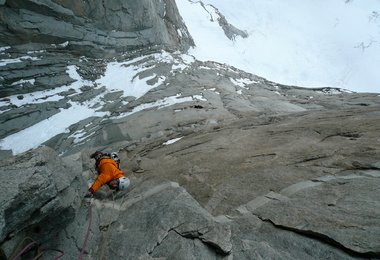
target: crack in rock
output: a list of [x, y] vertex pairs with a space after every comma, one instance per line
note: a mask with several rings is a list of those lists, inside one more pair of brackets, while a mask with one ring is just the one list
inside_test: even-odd
[[279, 229], [294, 232], [301, 235], [305, 236], [309, 238], [315, 239], [324, 243], [332, 246], [343, 251], [352, 256], [357, 257], [379, 258], [380, 256], [380, 252], [358, 252], [347, 247], [337, 241], [326, 235], [312, 230], [304, 230], [279, 224], [277, 224], [273, 221], [270, 219], [268, 219], [252, 213], [254, 215], [264, 222], [272, 224], [275, 227]]
[[[377, 231], [377, 226], [374, 224], [376, 220], [376, 199], [372, 204], [368, 204], [372, 213], [368, 212], [362, 216], [368, 216], [366, 221], [363, 226], [359, 224], [355, 220], [359, 210], [361, 209], [359, 205], [355, 209], [349, 208], [345, 208], [346, 202], [352, 200], [353, 196], [340, 200], [339, 204], [335, 198], [340, 194], [350, 194], [354, 186], [361, 185], [369, 190], [357, 194], [358, 203], [362, 204], [367, 199], [366, 194], [375, 194], [377, 179], [380, 175], [378, 171], [371, 171], [360, 172], [343, 176], [326, 176], [317, 178], [311, 181], [300, 182], [292, 185], [282, 190], [279, 195], [274, 193], [269, 193], [239, 207], [237, 211], [244, 213], [249, 212], [256, 216], [263, 221], [271, 223], [275, 227], [294, 232], [313, 238], [335, 247], [353, 256], [360, 257], [379, 257], [380, 253], [376, 239], [371, 241], [368, 237], [375, 236]], [[329, 215], [326, 218], [333, 223], [338, 224], [331, 227], [332, 230], [327, 229], [326, 223], [322, 226], [315, 221], [325, 221], [324, 216], [321, 216], [320, 210], [324, 208], [324, 203], [320, 204], [310, 201], [314, 208], [307, 210], [298, 207], [292, 210], [299, 210], [294, 214], [305, 214], [300, 216], [299, 222], [294, 222], [293, 218], [297, 219], [296, 215], [292, 217], [291, 208], [292, 203], [296, 203], [293, 197], [287, 197], [303, 191], [304, 193], [298, 196], [304, 197], [308, 193], [312, 199], [312, 191], [318, 192], [325, 192], [327, 188], [323, 189], [321, 185], [331, 185], [336, 189], [335, 193], [329, 194], [325, 194], [325, 205], [330, 208], [326, 209]], [[341, 213], [345, 214], [352, 213], [353, 222], [343, 222], [349, 218], [337, 214]], [[343, 185], [347, 185], [349, 187], [338, 188]], [[362, 243], [369, 245], [366, 247], [362, 247]], [[289, 225], [284, 219], [288, 218]], [[332, 209], [330, 207], [337, 207], [337, 209]], [[342, 230], [348, 229], [345, 233]], [[370, 186], [364, 185], [370, 183]], [[343, 237], [344, 234], [348, 236]]]
[[[230, 240], [231, 236], [231, 231], [229, 227], [226, 229], [223, 227], [219, 227], [215, 226], [210, 228], [209, 226], [195, 230], [187, 231], [179, 231], [175, 229], [174, 230], [176, 233], [185, 238], [198, 239], [202, 242], [211, 247], [218, 253], [224, 255], [229, 255], [232, 250], [232, 244]], [[203, 228], [206, 232], [201, 232]], [[222, 237], [218, 237], [221, 233]]]
[[169, 233], [173, 231], [182, 236], [182, 235], [175, 230], [177, 228], [184, 224], [185, 223], [182, 223], [180, 224], [175, 227], [169, 229], [165, 234], [159, 242], [158, 240], [156, 244], [150, 251], [146, 252], [150, 255], [154, 252], [154, 250], [162, 244], [164, 240], [168, 237]]

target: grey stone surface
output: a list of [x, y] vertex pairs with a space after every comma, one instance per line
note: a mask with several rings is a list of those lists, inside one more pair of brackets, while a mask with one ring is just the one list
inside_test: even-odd
[[[53, 102], [44, 102], [46, 103], [31, 105], [17, 109], [13, 109], [3, 113], [0, 119], [0, 123], [2, 126], [0, 132], [0, 138], [2, 138], [9, 135], [29, 127], [35, 124], [52, 116], [60, 111], [59, 104], [57, 108], [57, 102], [51, 103]], [[45, 113], [41, 113], [42, 110]]]
[[317, 240], [285, 230], [279, 229], [251, 214], [237, 214], [233, 216], [226, 216], [213, 217], [198, 204], [185, 190], [174, 183], [165, 181], [151, 180], [139, 184], [125, 195], [118, 198], [109, 196], [87, 200], [79, 210], [76, 219], [61, 232], [57, 239], [49, 244], [66, 252], [66, 256], [75, 258], [80, 252], [88, 227], [92, 232], [85, 251], [85, 258], [138, 259], [266, 259], [270, 258], [295, 259], [351, 259], [350, 255], [341, 250]]
[[[27, 42], [52, 43], [58, 44], [69, 41], [71, 46], [78, 46], [90, 56], [102, 56], [101, 52], [111, 54], [115, 50], [128, 50], [149, 47], [160, 46], [164, 48], [184, 50], [193, 45], [193, 41], [181, 19], [174, 0], [154, 1], [111, 1], [107, 2], [99, 1], [84, 2], [70, 1], [53, 1], [49, 0], [39, 1], [29, 1], [8, 0], [6, 5], [0, 9], [2, 25], [3, 23], [1, 42], [11, 45], [20, 44]], [[97, 48], [97, 52], [93, 52], [93, 48]]]
[[[9, 256], [29, 228], [43, 225], [38, 232], [27, 233], [46, 247], [56, 248], [64, 252], [66, 257], [77, 258], [85, 245], [84, 258], [119, 259], [250, 259], [346, 259], [366, 257], [376, 257], [377, 233], [376, 224], [378, 220], [376, 193], [378, 177], [375, 170], [350, 171], [348, 175], [336, 176], [326, 176], [313, 179], [316, 185], [309, 185], [304, 181], [283, 189], [279, 193], [271, 192], [262, 197], [268, 198], [257, 207], [250, 207], [251, 203], [241, 206], [240, 211], [231, 211], [230, 215], [214, 217], [206, 210], [183, 188], [176, 183], [150, 178], [144, 182], [141, 177], [128, 176], [134, 181], [128, 192], [115, 196], [104, 188], [92, 199], [83, 199], [77, 198], [84, 186], [78, 173], [88, 171], [93, 167], [88, 157], [90, 151], [59, 159], [47, 147], [36, 151], [27, 153], [15, 159], [14, 163], [4, 162], [6, 172], [12, 174], [9, 169], [18, 167], [25, 181], [14, 178], [14, 182], [26, 183], [19, 190], [11, 189], [12, 185], [3, 187], [8, 189], [1, 205], [8, 205], [26, 191], [33, 192], [37, 200], [12, 213], [12, 222], [6, 221], [1, 232], [8, 233], [11, 229], [24, 227], [24, 230], [14, 230], [10, 240], [2, 243], [2, 250]], [[42, 184], [51, 181], [45, 178], [42, 168], [49, 172], [50, 167], [56, 168], [55, 189], [46, 190]], [[52, 259], [58, 252], [44, 252], [43, 259]], [[29, 212], [38, 209], [39, 213], [26, 216], [17, 212]], [[233, 204], [233, 197], [223, 199], [224, 204]], [[50, 201], [42, 206], [45, 196], [50, 196]], [[72, 165], [66, 171], [59, 165]], [[8, 211], [4, 209], [3, 219], [7, 219]], [[123, 161], [127, 159], [125, 153], [121, 153]], [[189, 185], [189, 190], [194, 193], [194, 186]], [[55, 220], [58, 213], [60, 221], [59, 225]], [[25, 165], [34, 165], [28, 168], [29, 172], [25, 169]], [[237, 187], [236, 195], [242, 194]], [[350, 245], [354, 236], [356, 242]], [[63, 179], [62, 171], [67, 172]]]
[[[144, 171], [143, 176], [161, 176], [178, 182], [183, 186], [204, 206], [215, 215], [224, 214], [235, 208], [271, 191], [278, 192], [294, 184], [304, 181], [309, 181], [327, 175], [344, 175], [347, 171], [357, 169], [370, 169], [372, 164], [378, 161], [379, 151], [378, 147], [379, 115], [377, 107], [364, 109], [316, 111], [296, 113], [292, 115], [278, 115], [273, 117], [252, 115], [228, 123], [219, 122], [216, 129], [205, 129], [199, 132], [187, 135], [178, 142], [168, 146], [160, 146], [163, 142], [152, 147], [145, 145], [134, 150], [132, 157], [134, 153], [143, 155], [140, 166]], [[236, 196], [236, 187], [239, 187], [239, 196]]]
[[[153, 1], [137, 1], [7, 0], [0, 3], [0, 22], [1, 60], [7, 63], [0, 67], [0, 139], [34, 125], [77, 103], [88, 104], [99, 112], [105, 112], [103, 116], [86, 118], [68, 127], [66, 131], [46, 141], [44, 147], [16, 156], [9, 151], [0, 151], [0, 259], [11, 256], [27, 236], [41, 244], [40, 248], [63, 250], [66, 259], [77, 259], [82, 252], [85, 259], [349, 259], [379, 258], [379, 204], [376, 193], [380, 175], [379, 165], [380, 98], [378, 94], [362, 93], [349, 93], [333, 88], [308, 89], [278, 84], [223, 64], [195, 61], [192, 56], [159, 51], [164, 48], [168, 50], [185, 50], [193, 44], [173, 0]], [[128, 190], [114, 194], [105, 186], [91, 199], [83, 199], [83, 194], [95, 176], [93, 162], [88, 156], [97, 149], [116, 150], [122, 159], [121, 167], [133, 183]], [[110, 90], [96, 81], [104, 74], [108, 63], [115, 60], [128, 63], [131, 69], [138, 69], [134, 78], [154, 87], [141, 97], [128, 96], [120, 89]], [[245, 33], [231, 25], [219, 12], [216, 18], [228, 37], [246, 37]], [[45, 250], [41, 259], [54, 259], [59, 251]], [[22, 103], [35, 95], [37, 90], [45, 93], [33, 104]], [[187, 98], [186, 102], [164, 105], [163, 99]], [[180, 137], [177, 142], [170, 144], [165, 142]], [[24, 258], [33, 258], [33, 252], [28, 252]], [[145, 108], [153, 104], [162, 104], [151, 108]]]
[[224, 31], [226, 36], [231, 40], [233, 40], [238, 36], [243, 37], [241, 38], [246, 38], [248, 37], [248, 33], [237, 28], [228, 22], [224, 15], [221, 13], [220, 13], [218, 9], [213, 6], [212, 6], [219, 17], [217, 18], [218, 20], [219, 25], [221, 26]]
[[11, 238], [15, 241], [19, 241], [26, 236], [34, 236], [36, 240], [44, 241], [48, 241], [62, 228], [68, 223], [74, 219], [77, 210], [80, 206], [80, 198], [84, 192], [82, 180], [78, 175], [82, 170], [81, 162], [74, 156], [67, 158], [63, 161], [49, 148], [43, 147], [32, 152], [0, 161], [1, 167], [0, 174], [1, 184], [0, 233], [0, 238], [3, 249], [11, 253], [12, 242]]
[[[183, 189], [173, 183], [163, 183], [151, 189], [140, 195], [144, 199], [129, 206], [130, 201], [126, 200], [125, 204], [120, 205], [121, 209], [125, 205], [125, 211], [121, 212], [117, 222], [113, 224], [115, 232], [113, 232], [110, 239], [113, 249], [108, 251], [107, 257], [116, 259], [123, 258], [132, 259], [133, 257], [138, 258], [146, 253], [153, 255], [160, 256], [160, 253], [154, 254], [158, 247], [166, 256], [178, 254], [169, 242], [162, 244], [168, 236], [172, 240], [172, 235], [179, 236], [188, 240], [183, 242], [186, 246], [191, 248], [195, 246], [191, 251], [183, 250], [183, 255], [177, 255], [178, 259], [187, 259], [191, 258], [194, 252], [199, 251], [199, 255], [207, 255], [211, 254], [220, 257], [229, 253], [231, 246], [229, 245], [229, 236], [225, 236], [226, 232], [224, 228], [218, 228], [220, 224], [216, 222], [212, 216], [206, 211]], [[198, 240], [203, 243], [194, 243], [193, 240]], [[127, 250], [119, 250], [117, 249], [127, 247]], [[209, 252], [213, 247], [215, 252]]]
[[228, 22], [225, 16], [214, 6], [210, 4], [205, 4], [201, 1], [196, 2], [196, 3], [201, 5], [205, 11], [209, 14], [211, 22], [212, 20], [213, 22], [215, 18], [223, 30], [227, 38], [231, 40], [235, 40], [236, 37], [239, 36], [243, 38], [247, 38], [248, 37], [248, 33], [237, 28]]
[[272, 222], [276, 225], [291, 229], [303, 233], [322, 237], [332, 240], [343, 247], [358, 253], [380, 256], [380, 225], [379, 227], [380, 219], [379, 204], [377, 188], [380, 182], [379, 178], [358, 177], [353, 179], [341, 178], [337, 178], [313, 187], [307, 187], [294, 193], [286, 200], [272, 200], [268, 203], [252, 211], [262, 219]]
[[268, 223], [262, 222], [259, 218], [249, 213], [238, 217], [234, 221], [232, 226], [233, 254], [234, 259], [320, 259], [360, 259], [360, 256], [351, 256], [343, 251], [332, 246], [312, 238], [277, 228]]
[[[65, 89], [60, 102], [47, 102], [30, 107], [20, 106], [2, 114], [4, 136], [33, 124], [73, 102], [89, 102], [99, 95], [106, 94], [96, 106], [99, 110], [109, 112], [106, 117], [88, 118], [69, 127], [68, 132], [56, 136], [44, 143], [66, 157], [62, 160], [77, 160], [80, 165], [71, 173], [82, 173], [85, 179], [93, 178], [91, 171], [93, 166], [88, 157], [93, 149], [106, 149], [126, 151], [122, 167], [133, 181], [133, 189], [115, 197], [105, 188], [94, 199], [81, 201], [78, 197], [87, 185], [72, 179], [73, 185], [59, 192], [54, 187], [66, 187], [66, 181], [58, 178], [55, 186], [48, 185], [55, 164], [46, 168], [25, 163], [24, 179], [10, 178], [19, 186], [17, 190], [4, 187], [17, 206], [29, 189], [34, 194], [30, 204], [25, 205], [24, 212], [35, 212], [30, 219], [21, 212], [10, 210], [3, 216], [12, 216], [12, 220], [3, 225], [3, 236], [2, 249], [8, 257], [26, 234], [23, 230], [43, 230], [32, 235], [46, 246], [62, 249], [69, 258], [77, 258], [81, 251], [89, 223], [91, 236], [84, 253], [87, 258], [139, 259], [166, 258], [191, 259], [244, 259], [259, 258], [318, 259], [325, 258], [344, 259], [366, 257], [377, 257], [377, 233], [378, 219], [372, 216], [377, 214], [373, 190], [361, 193], [363, 203], [355, 210], [355, 187], [373, 187], [377, 182], [359, 184], [360, 180], [378, 178], [380, 116], [378, 95], [340, 93], [338, 99], [322, 91], [282, 86], [253, 75], [216, 63], [195, 61], [182, 70], [173, 70], [182, 60], [181, 55], [173, 54], [173, 62], [157, 62], [151, 55], [133, 64], [148, 67], [137, 76], [144, 78], [155, 74], [165, 77], [163, 83], [139, 98], [121, 98], [122, 92], [108, 92], [93, 81], [104, 71], [105, 64], [89, 58], [79, 62], [73, 62], [81, 76], [89, 80], [89, 84], [79, 90]], [[142, 105], [178, 95], [182, 97], [202, 96], [201, 100], [193, 100], [166, 107], [149, 109], [122, 117]], [[336, 191], [348, 200], [335, 213], [330, 205], [324, 214], [330, 217], [321, 219], [314, 211], [330, 203], [329, 191]], [[298, 215], [300, 225], [289, 223], [286, 216], [293, 216], [294, 207], [313, 200], [314, 208], [307, 208]], [[51, 72], [68, 75], [52, 58], [52, 51], [43, 54], [54, 68]], [[16, 177], [12, 157], [4, 165], [3, 172]], [[250, 79], [250, 83], [243, 88], [232, 82], [242, 78]], [[338, 177], [352, 186], [338, 185], [338, 189], [330, 185]], [[65, 217], [62, 225], [57, 225], [53, 220], [58, 213]], [[269, 206], [278, 201], [283, 216]], [[37, 116], [25, 124], [26, 111]], [[168, 140], [181, 137], [180, 141], [170, 145], [162, 145]], [[326, 230], [325, 225], [336, 222], [342, 226]], [[83, 133], [82, 141], [75, 140], [73, 133]], [[21, 49], [11, 49], [9, 55], [20, 55]], [[46, 259], [54, 258], [56, 252], [45, 252]], [[313, 192], [300, 198], [296, 196], [307, 190]], [[179, 183], [154, 181], [150, 179], [165, 179]], [[57, 77], [58, 85], [64, 84], [64, 77]], [[354, 234], [358, 237], [352, 240], [348, 234]], [[305, 218], [309, 226], [303, 229]], [[157, 76], [149, 84], [157, 83]], [[324, 184], [327, 189], [318, 191]], [[25, 63], [19, 68], [29, 68]], [[9, 69], [17, 72], [17, 66]], [[350, 215], [363, 216], [356, 219]], [[90, 69], [93, 62], [95, 70]]]

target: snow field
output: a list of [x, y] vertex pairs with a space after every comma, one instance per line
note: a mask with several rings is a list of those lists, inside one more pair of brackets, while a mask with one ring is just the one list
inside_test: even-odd
[[[197, 46], [190, 50], [190, 54], [203, 61], [210, 60], [228, 64], [278, 83], [306, 87], [332, 87], [343, 88], [358, 92], [371, 92], [380, 93], [380, 74], [377, 70], [380, 66], [380, 1], [376, 0], [349, 1], [343, 0], [233, 0], [204, 0], [205, 8], [197, 1], [183, 0], [176, 0], [179, 10]], [[235, 41], [228, 40], [216, 19], [216, 14], [210, 4], [217, 8], [226, 18], [233, 25], [249, 34], [249, 38], [236, 37]]]

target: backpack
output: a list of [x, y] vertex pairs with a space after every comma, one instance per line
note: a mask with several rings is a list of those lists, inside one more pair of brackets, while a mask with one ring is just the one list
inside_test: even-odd
[[113, 160], [117, 163], [117, 167], [120, 169], [119, 165], [120, 163], [120, 159], [117, 153], [115, 152], [110, 152], [96, 151], [89, 157], [96, 160], [95, 165], [96, 170], [99, 162], [100, 162], [101, 158], [106, 156], [107, 157], [111, 158]]
[[120, 159], [117, 153], [115, 152], [102, 152], [103, 156], [107, 156], [109, 157], [116, 162], [119, 169], [120, 169], [119, 164], [120, 166]]

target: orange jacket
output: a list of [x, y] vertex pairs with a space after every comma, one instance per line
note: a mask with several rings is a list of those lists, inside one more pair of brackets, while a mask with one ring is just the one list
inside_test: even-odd
[[97, 167], [98, 169], [99, 174], [97, 178], [89, 190], [92, 193], [94, 193], [102, 186], [113, 180], [123, 177], [124, 177], [124, 172], [119, 169], [118, 168], [117, 163], [113, 160], [109, 158], [103, 158], [105, 159], [101, 159]]

